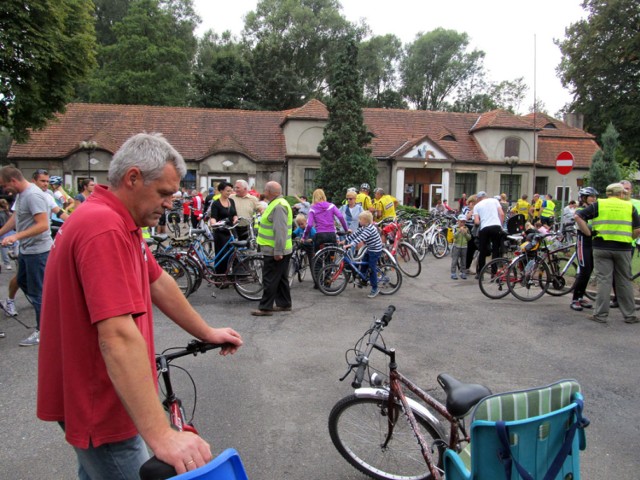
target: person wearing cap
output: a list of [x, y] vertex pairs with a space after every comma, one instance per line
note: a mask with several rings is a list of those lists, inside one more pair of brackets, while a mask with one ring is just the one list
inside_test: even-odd
[[471, 234], [466, 226], [467, 216], [461, 213], [457, 218], [457, 228], [454, 234], [454, 239], [451, 254], [451, 279], [458, 279], [457, 272], [460, 269], [460, 279], [466, 279], [466, 265], [467, 247], [468, 243], [471, 239]]
[[479, 278], [479, 273], [486, 263], [486, 257], [488, 253], [489, 247], [491, 245], [492, 260], [500, 256], [500, 242], [503, 230], [502, 227], [504, 220], [504, 212], [499, 202], [494, 198], [488, 198], [485, 191], [481, 191], [476, 194], [477, 199], [477, 203], [474, 209], [474, 223], [479, 226], [479, 252], [476, 279]]
[[368, 183], [361, 183], [360, 190], [356, 197], [356, 203], [361, 205], [364, 211], [373, 211], [373, 206], [372, 201], [370, 195], [370, 187]]
[[[625, 194], [624, 186], [618, 182], [607, 186], [606, 192], [607, 198], [599, 200], [576, 213], [575, 218], [579, 229], [586, 236], [591, 236], [595, 269], [598, 288], [594, 312], [589, 319], [599, 323], [607, 323], [610, 306], [610, 297], [612, 286], [612, 279], [615, 279], [618, 304], [625, 322], [630, 324], [639, 322], [635, 312], [634, 292], [631, 277], [631, 252], [634, 239], [640, 235], [640, 216], [631, 203], [624, 198]], [[593, 231], [586, 223], [591, 220]]]
[[374, 215], [378, 221], [386, 219], [392, 219], [396, 217], [395, 207], [399, 204], [396, 198], [388, 194], [386, 194], [382, 188], [379, 187], [374, 190], [375, 199], [373, 203], [373, 207], [375, 211]]

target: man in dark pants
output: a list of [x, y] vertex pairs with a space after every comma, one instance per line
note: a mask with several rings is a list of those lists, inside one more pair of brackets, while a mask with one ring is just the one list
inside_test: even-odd
[[476, 279], [479, 278], [479, 273], [485, 265], [488, 252], [488, 247], [491, 243], [492, 257], [494, 259], [500, 257], [500, 241], [502, 233], [502, 226], [504, 222], [504, 212], [499, 202], [494, 198], [487, 198], [486, 192], [482, 191], [476, 195], [477, 199], [477, 203], [474, 209], [474, 223], [479, 226], [479, 252]]
[[264, 194], [266, 200], [270, 203], [262, 215], [258, 231], [257, 242], [264, 257], [263, 276], [263, 295], [258, 308], [250, 313], [254, 316], [271, 316], [273, 311], [291, 311], [292, 304], [288, 276], [288, 267], [292, 252], [292, 226], [293, 222], [292, 209], [282, 195], [282, 187], [276, 181], [266, 183]]

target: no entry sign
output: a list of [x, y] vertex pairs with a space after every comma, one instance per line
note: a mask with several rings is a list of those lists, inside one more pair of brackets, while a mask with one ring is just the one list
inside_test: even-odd
[[567, 151], [563, 151], [557, 156], [556, 163], [556, 168], [557, 172], [561, 175], [566, 175], [572, 171], [574, 164], [574, 158], [571, 152]]

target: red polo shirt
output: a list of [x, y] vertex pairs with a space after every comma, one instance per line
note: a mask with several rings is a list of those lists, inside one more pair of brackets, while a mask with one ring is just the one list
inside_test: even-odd
[[97, 322], [117, 316], [131, 314], [148, 345], [148, 354], [152, 370], [155, 366], [150, 285], [163, 273], [143, 240], [139, 229], [124, 206], [106, 187], [96, 186], [95, 191], [79, 210], [73, 213], [58, 232], [48, 260], [44, 282], [38, 373], [37, 416], [43, 421], [65, 421], [66, 440], [72, 445], [81, 448], [125, 440], [137, 434], [136, 429], [112, 386], [98, 343]]

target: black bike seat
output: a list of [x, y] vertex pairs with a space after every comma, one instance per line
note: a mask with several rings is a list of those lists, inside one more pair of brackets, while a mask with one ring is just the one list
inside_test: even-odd
[[168, 238], [168, 234], [158, 234], [150, 236], [152, 239], [160, 243], [164, 242]]
[[447, 374], [440, 374], [437, 378], [439, 383], [445, 391], [447, 397], [446, 402], [446, 408], [451, 415], [457, 418], [465, 416], [471, 409], [471, 408], [483, 398], [492, 394], [489, 388], [479, 384], [470, 384], [461, 382]]
[[231, 244], [236, 247], [243, 248], [247, 246], [248, 241], [246, 240], [238, 240], [231, 242]]

